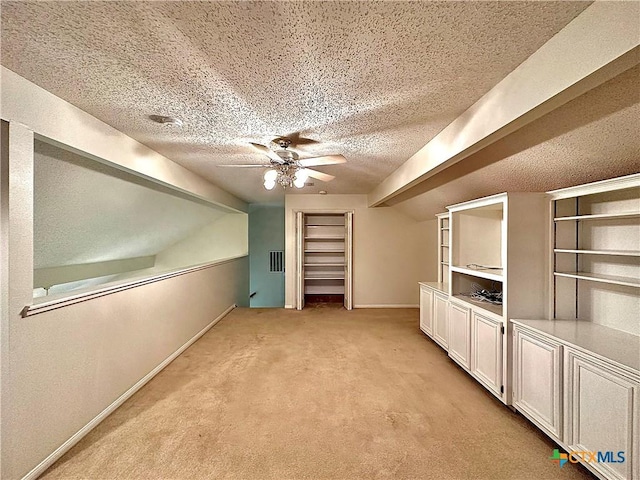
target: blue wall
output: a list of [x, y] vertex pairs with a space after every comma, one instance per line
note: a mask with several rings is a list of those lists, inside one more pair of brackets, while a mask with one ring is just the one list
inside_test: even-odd
[[250, 293], [257, 292], [250, 300], [250, 307], [284, 307], [284, 273], [269, 273], [269, 251], [284, 250], [285, 243], [284, 206], [252, 204], [249, 209], [249, 251], [250, 273]]

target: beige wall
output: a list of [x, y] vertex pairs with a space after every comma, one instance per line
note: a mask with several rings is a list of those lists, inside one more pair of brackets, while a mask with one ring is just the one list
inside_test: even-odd
[[230, 213], [224, 215], [195, 233], [158, 253], [155, 259], [155, 267], [159, 269], [176, 268], [208, 262], [219, 259], [230, 258], [244, 255], [248, 255], [248, 215], [243, 213], [234, 214]]
[[286, 195], [285, 200], [285, 305], [291, 309], [295, 303], [295, 210], [353, 210], [353, 303], [355, 307], [380, 306], [418, 306], [419, 292], [417, 281], [437, 280], [436, 258], [437, 223], [435, 219], [422, 222], [418, 222], [391, 207], [367, 208], [367, 195]]
[[132, 288], [24, 318], [20, 316], [21, 309], [32, 302], [33, 272], [33, 194], [34, 136], [39, 135], [132, 171], [221, 205], [228, 211], [245, 211], [246, 204], [78, 109], [2, 68], [2, 119], [9, 122], [8, 129], [3, 124], [2, 157], [0, 164], [1, 225], [3, 234], [0, 240], [2, 295], [0, 299], [0, 404], [2, 419], [0, 434], [0, 477], [4, 479], [34, 478], [76, 441], [126, 392], [162, 367], [164, 361], [235, 303], [246, 302], [248, 293], [248, 258], [244, 256], [209, 268]]
[[10, 390], [10, 399], [3, 412], [4, 460], [2, 478], [10, 479], [19, 478], [35, 467], [155, 368], [238, 300], [239, 292], [248, 293], [248, 256], [211, 268], [130, 289], [22, 319], [18, 318], [19, 325], [14, 325], [11, 342], [11, 369], [4, 386]]

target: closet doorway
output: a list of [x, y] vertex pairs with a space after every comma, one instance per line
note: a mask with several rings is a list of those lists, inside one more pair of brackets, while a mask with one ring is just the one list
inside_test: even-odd
[[330, 303], [341, 302], [347, 310], [352, 310], [352, 237], [353, 211], [296, 211], [296, 309], [300, 310], [304, 308], [305, 303], [314, 302]]

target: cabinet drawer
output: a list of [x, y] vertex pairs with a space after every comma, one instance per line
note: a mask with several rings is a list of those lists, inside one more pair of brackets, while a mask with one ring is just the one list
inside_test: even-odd
[[514, 406], [555, 439], [562, 441], [561, 388], [561, 375], [562, 345], [550, 339], [522, 330], [516, 326], [514, 330]]

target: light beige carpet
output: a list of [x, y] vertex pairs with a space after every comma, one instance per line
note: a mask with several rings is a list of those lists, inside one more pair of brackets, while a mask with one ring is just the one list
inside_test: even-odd
[[382, 479], [568, 479], [591, 478], [583, 468], [567, 464], [561, 469], [549, 460], [554, 446], [538, 429], [500, 403], [447, 357], [445, 353], [419, 331], [417, 309], [352, 311], [318, 306], [301, 312], [278, 309], [236, 309], [82, 440], [42, 476], [47, 479]]

